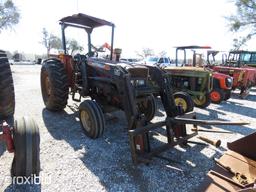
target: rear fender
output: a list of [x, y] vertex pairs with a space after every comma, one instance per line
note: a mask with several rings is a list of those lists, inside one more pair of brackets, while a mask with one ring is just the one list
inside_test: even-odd
[[58, 56], [58, 57], [63, 64], [68, 76], [68, 82], [70, 87], [74, 87], [74, 81], [73, 77], [74, 67], [74, 61], [71, 55], [66, 55], [62, 54]]

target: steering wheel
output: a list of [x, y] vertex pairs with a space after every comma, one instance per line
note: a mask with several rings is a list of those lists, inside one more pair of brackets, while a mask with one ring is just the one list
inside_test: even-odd
[[86, 55], [78, 54], [77, 53], [74, 57], [74, 60], [79, 63], [84, 62], [87, 60], [88, 56], [87, 57], [88, 52]]

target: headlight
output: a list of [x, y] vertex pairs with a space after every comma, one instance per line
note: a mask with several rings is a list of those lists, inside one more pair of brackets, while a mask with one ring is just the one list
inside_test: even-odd
[[227, 79], [226, 77], [226, 86], [229, 88], [231, 88], [233, 83], [233, 78], [232, 77], [228, 77]]

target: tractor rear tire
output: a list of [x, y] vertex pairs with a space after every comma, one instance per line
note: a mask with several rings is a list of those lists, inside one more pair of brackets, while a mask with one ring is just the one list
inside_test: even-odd
[[79, 113], [80, 123], [83, 130], [86, 135], [91, 138], [94, 139], [98, 138], [102, 136], [105, 128], [105, 120], [104, 115], [101, 108], [100, 107], [95, 101], [90, 100], [86, 100], [82, 102], [79, 107]]
[[182, 110], [183, 108], [184, 113], [186, 113], [192, 111], [193, 111], [194, 107], [194, 103], [190, 95], [184, 92], [177, 92], [173, 94], [174, 99], [176, 106], [181, 106]]
[[41, 90], [44, 103], [47, 109], [51, 111], [60, 111], [64, 109], [66, 107], [67, 103], [69, 90], [68, 81], [68, 77], [64, 67], [64, 64], [59, 61], [60, 60], [54, 59], [50, 59], [52, 60], [46, 60], [43, 65], [41, 69]]
[[139, 110], [141, 114], [142, 112], [145, 116], [145, 120], [148, 122], [149, 122], [154, 118], [156, 111], [157, 106], [156, 105], [155, 97], [152, 95], [150, 95], [146, 100], [139, 103]]
[[224, 99], [225, 98], [225, 94], [223, 90], [216, 88], [218, 89], [213, 89], [210, 94], [211, 102], [216, 104], [220, 104]]
[[11, 71], [9, 63], [5, 52], [0, 50], [0, 119], [1, 119], [7, 118], [13, 116], [15, 109], [15, 97], [13, 80]]
[[193, 99], [195, 106], [199, 108], [205, 108], [209, 106], [211, 102], [210, 95], [211, 94], [205, 94], [204, 96], [200, 98], [201, 97], [197, 96], [194, 98]]
[[40, 171], [40, 161], [39, 157], [40, 151], [40, 141], [39, 130], [37, 125], [33, 119], [26, 117], [25, 117], [15, 120], [13, 135], [14, 147], [15, 148], [14, 157], [12, 164], [11, 173], [12, 177], [16, 177], [18, 176], [25, 177], [34, 176], [38, 176]]

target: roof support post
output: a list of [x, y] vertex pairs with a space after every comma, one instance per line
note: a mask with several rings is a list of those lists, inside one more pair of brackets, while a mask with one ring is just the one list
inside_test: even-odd
[[113, 57], [113, 53], [114, 39], [114, 25], [112, 25], [112, 29], [111, 40], [111, 48], [110, 59], [111, 61]]
[[66, 45], [65, 30], [66, 27], [65, 24], [62, 23], [61, 26], [62, 40], [62, 47], [64, 51], [65, 56], [67, 53]]

